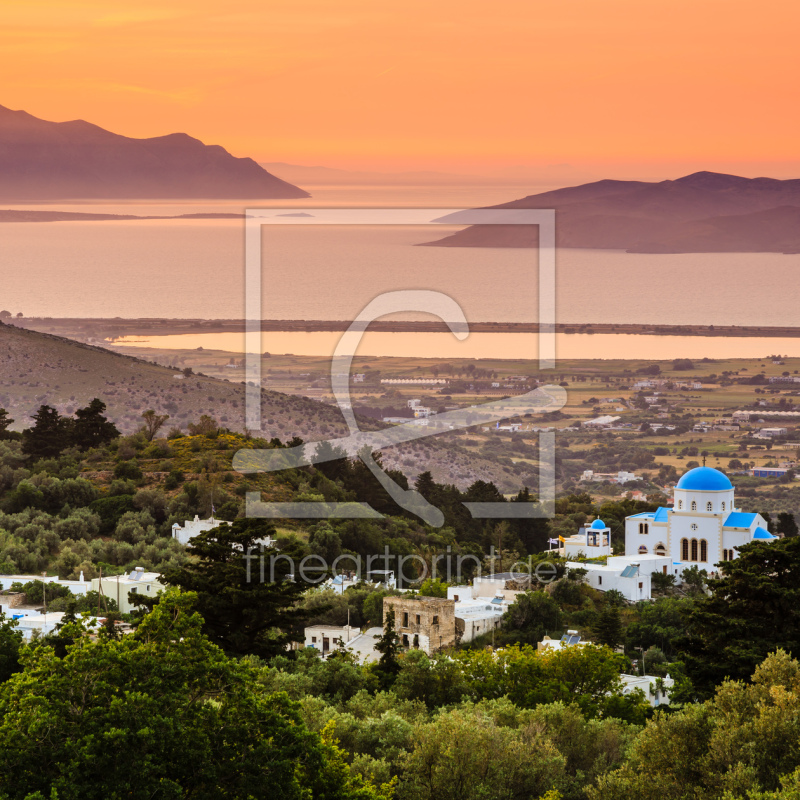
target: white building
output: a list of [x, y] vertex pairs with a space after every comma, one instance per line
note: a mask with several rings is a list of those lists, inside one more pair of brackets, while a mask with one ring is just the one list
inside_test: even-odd
[[580, 557], [593, 558], [611, 555], [610, 530], [602, 520], [598, 518], [591, 523], [587, 523], [582, 531], [575, 535], [564, 540], [563, 547], [565, 558], [576, 558]]
[[584, 562], [566, 562], [567, 569], [586, 569], [586, 581], [591, 587], [601, 591], [617, 590], [630, 602], [652, 599], [651, 576], [653, 572], [660, 572], [677, 574], [677, 568], [671, 563], [670, 558], [650, 555], [640, 556], [612, 556], [607, 559], [605, 564], [596, 564]]
[[743, 512], [735, 507], [733, 485], [723, 473], [715, 469], [703, 466], [690, 470], [681, 477], [674, 491], [674, 504], [672, 508], [661, 507], [656, 512], [645, 512], [625, 518], [625, 556], [653, 555], [671, 558], [678, 574], [694, 564], [711, 572], [715, 564], [736, 558], [735, 548], [755, 540], [772, 541], [777, 538], [768, 533], [766, 520], [757, 513]]
[[581, 481], [590, 482], [609, 482], [619, 484], [623, 484], [632, 481], [637, 481], [641, 480], [641, 476], [636, 476], [635, 473], [621, 470], [616, 473], [598, 473], [591, 470], [584, 470], [581, 476]]
[[547, 635], [544, 636], [542, 641], [537, 643], [537, 653], [558, 651], [569, 646], [580, 646], [593, 643], [586, 641], [582, 641], [580, 636], [577, 630], [569, 630], [559, 639], [552, 639]]
[[787, 428], [783, 427], [765, 427], [760, 429], [756, 435], [759, 438], [773, 438], [783, 436], [785, 436], [788, 432]]
[[129, 592], [134, 592], [149, 597], [155, 597], [166, 588], [159, 580], [161, 574], [154, 572], [145, 572], [143, 568], [137, 567], [128, 574], [98, 578], [92, 580], [92, 591], [101, 591], [106, 597], [115, 601], [120, 612], [127, 613], [138, 609], [129, 600]]
[[502, 622], [503, 614], [507, 604], [499, 597], [495, 597], [489, 600], [479, 598], [474, 600], [467, 599], [454, 603], [456, 623], [456, 630], [461, 642], [468, 642], [483, 634], [499, 628]]
[[335, 575], [327, 580], [322, 584], [322, 588], [331, 589], [337, 594], [343, 594], [347, 589], [357, 585], [362, 581], [356, 573], [341, 573]]
[[663, 678], [647, 675], [640, 676], [636, 675], [621, 674], [624, 695], [631, 694], [634, 690], [639, 689], [643, 692], [651, 707], [656, 707], [669, 704], [669, 693], [674, 685], [674, 680], [668, 674]]
[[735, 507], [733, 486], [722, 472], [706, 466], [693, 469], [683, 475], [675, 488], [674, 507], [628, 516], [625, 521], [625, 556], [610, 556], [610, 542], [606, 544], [605, 534], [610, 532], [601, 520], [596, 520], [582, 532], [564, 541], [564, 552], [567, 557], [608, 556], [605, 563], [567, 562], [567, 569], [585, 569], [587, 584], [601, 591], [617, 590], [632, 602], [651, 599], [651, 577], [654, 572], [675, 576], [679, 580], [684, 570], [695, 565], [712, 573], [716, 564], [736, 558], [736, 548], [754, 540], [768, 542], [777, 539], [766, 530], [766, 521], [757, 513], [743, 512]]
[[340, 641], [346, 646], [362, 634], [360, 629], [348, 626], [314, 625], [304, 628], [305, 646], [319, 650], [323, 658], [338, 648]]
[[85, 580], [82, 571], [78, 580], [73, 580], [61, 579], [56, 576], [28, 575], [0, 575], [0, 591], [5, 591], [10, 589], [12, 585], [16, 583], [25, 584], [34, 581], [40, 581], [46, 584], [56, 584], [68, 588], [73, 595], [86, 595], [91, 588], [91, 581]]
[[172, 534], [173, 538], [178, 540], [181, 544], [186, 545], [190, 542], [192, 538], [203, 532], [214, 529], [225, 523], [222, 521], [213, 519], [213, 518], [201, 520], [196, 514], [193, 521], [186, 520], [182, 528], [177, 522], [172, 525]]

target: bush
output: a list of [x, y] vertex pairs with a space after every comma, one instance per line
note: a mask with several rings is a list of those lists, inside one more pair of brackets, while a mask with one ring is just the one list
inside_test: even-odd
[[132, 460], [118, 462], [114, 470], [114, 476], [117, 478], [135, 480], [141, 480], [143, 476], [143, 473], [137, 462]]

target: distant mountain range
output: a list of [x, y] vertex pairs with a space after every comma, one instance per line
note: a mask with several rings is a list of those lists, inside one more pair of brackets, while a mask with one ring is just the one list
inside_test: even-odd
[[307, 192], [271, 174], [250, 158], [236, 158], [220, 146], [206, 144], [184, 133], [141, 139], [122, 136], [81, 120], [57, 123], [39, 119], [23, 111], [16, 111], [0, 106], [0, 200], [8, 202], [35, 202], [80, 199], [286, 199], [309, 197]]
[[[800, 180], [754, 179], [709, 172], [700, 172], [677, 179], [655, 182], [605, 180], [533, 195], [492, 207], [496, 209], [556, 208], [556, 241], [562, 247], [616, 249], [645, 253], [730, 252], [767, 252], [800, 253]], [[474, 225], [429, 245], [453, 247], [534, 247], [538, 240], [536, 227], [518, 225]], [[439, 219], [440, 223], [469, 223], [469, 214], [466, 210]]]

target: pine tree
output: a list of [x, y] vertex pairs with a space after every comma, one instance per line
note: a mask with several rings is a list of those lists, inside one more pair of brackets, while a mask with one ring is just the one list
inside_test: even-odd
[[3, 408], [0, 408], [0, 441], [8, 437], [8, 429], [14, 421], [14, 419], [9, 418], [7, 410]]
[[381, 680], [382, 688], [390, 688], [393, 684], [400, 669], [398, 654], [400, 650], [400, 640], [395, 630], [393, 609], [389, 609], [386, 614], [383, 634], [376, 643], [374, 649], [382, 654], [376, 668]]
[[296, 574], [294, 582], [285, 578], [290, 566], [285, 559], [276, 559], [273, 573], [269, 550], [264, 552], [263, 582], [261, 568], [262, 550], [259, 540], [276, 534], [272, 523], [262, 519], [242, 518], [195, 536], [187, 549], [194, 558], [183, 566], [170, 568], [163, 574], [166, 583], [197, 594], [196, 609], [204, 619], [203, 632], [216, 644], [228, 653], [236, 655], [256, 655], [265, 659], [285, 653], [286, 645], [293, 641], [301, 641], [308, 613], [296, 604], [307, 587]]
[[56, 409], [46, 405], [42, 405], [33, 418], [35, 422], [34, 426], [23, 432], [22, 448], [24, 453], [35, 458], [49, 458], [56, 457], [70, 445], [70, 420], [61, 417]]
[[623, 641], [623, 628], [619, 608], [615, 605], [607, 605], [600, 613], [594, 628], [594, 635], [597, 644], [608, 646], [615, 650]]
[[74, 425], [72, 435], [73, 443], [82, 450], [101, 446], [110, 442], [120, 435], [119, 429], [104, 416], [107, 407], [100, 399], [94, 398], [87, 407], [79, 409], [76, 413], [76, 421]]

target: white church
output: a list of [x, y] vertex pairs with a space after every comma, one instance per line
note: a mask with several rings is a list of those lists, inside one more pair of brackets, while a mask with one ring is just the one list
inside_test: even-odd
[[582, 555], [588, 558], [607, 556], [606, 564], [568, 563], [568, 568], [587, 568], [587, 582], [599, 590], [618, 589], [631, 601], [651, 598], [650, 584], [652, 572], [670, 573], [679, 579], [685, 569], [696, 566], [710, 573], [716, 571], [716, 564], [737, 558], [736, 548], [753, 541], [773, 541], [777, 538], [768, 533], [766, 520], [757, 513], [743, 512], [735, 507], [734, 488], [728, 478], [718, 470], [704, 466], [691, 469], [681, 477], [675, 489], [673, 506], [629, 516], [625, 521], [625, 556], [611, 556], [611, 530], [599, 519], [585, 526], [582, 532], [564, 541], [563, 551], [567, 558]]

